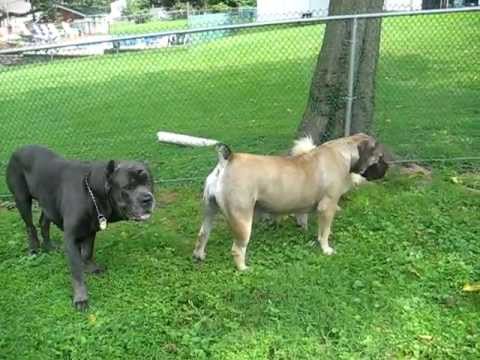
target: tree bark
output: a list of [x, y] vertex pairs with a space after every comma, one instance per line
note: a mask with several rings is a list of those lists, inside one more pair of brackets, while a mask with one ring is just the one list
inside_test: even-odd
[[[302, 121], [297, 130], [297, 137], [310, 135], [317, 144], [343, 135], [347, 99], [348, 77], [349, 71], [351, 35], [353, 20], [340, 20], [327, 22], [324, 38], [313, 76], [308, 100]], [[375, 76], [379, 51], [381, 28], [381, 19], [357, 20], [356, 53], [354, 67], [354, 98], [352, 110], [351, 133], [368, 132], [373, 124], [375, 85]], [[337, 0], [330, 1], [329, 14], [334, 15], [374, 12], [382, 12], [384, 0]]]

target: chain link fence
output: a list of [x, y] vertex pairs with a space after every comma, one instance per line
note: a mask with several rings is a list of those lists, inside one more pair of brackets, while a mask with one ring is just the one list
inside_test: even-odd
[[[327, 21], [344, 21], [351, 25], [352, 17], [310, 18], [296, 20], [190, 28], [184, 22], [176, 24], [183, 30], [169, 30], [140, 35], [121, 35], [135, 30], [117, 28], [117, 35], [87, 36], [66, 40], [61, 44], [42, 44], [19, 48], [0, 50], [0, 194], [8, 194], [4, 180], [5, 166], [12, 151], [24, 144], [43, 144], [69, 158], [84, 159], [138, 159], [148, 161], [157, 179], [164, 183], [203, 179], [217, 160], [211, 150], [185, 148], [156, 143], [155, 133], [160, 129], [223, 140], [238, 151], [278, 154], [287, 152], [304, 112]], [[411, 159], [442, 159], [477, 160], [480, 153], [480, 16], [479, 7], [466, 10], [429, 14], [416, 13], [371, 15], [372, 20], [383, 16], [380, 49], [376, 79], [374, 133], [400, 156]]]

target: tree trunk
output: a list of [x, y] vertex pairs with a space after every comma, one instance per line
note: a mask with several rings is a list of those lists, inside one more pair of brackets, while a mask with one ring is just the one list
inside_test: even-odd
[[[309, 135], [319, 144], [333, 138], [343, 136], [345, 122], [350, 54], [351, 35], [353, 20], [329, 21], [326, 26], [325, 35], [312, 80], [309, 96], [303, 119], [297, 130], [297, 137]], [[354, 67], [354, 97], [351, 122], [351, 133], [362, 132], [368, 132], [373, 122], [375, 86], [375, 76], [379, 51], [381, 24], [381, 19], [357, 20], [356, 53]], [[334, 15], [374, 12], [382, 12], [384, 0], [336, 0], [330, 2], [329, 14]]]

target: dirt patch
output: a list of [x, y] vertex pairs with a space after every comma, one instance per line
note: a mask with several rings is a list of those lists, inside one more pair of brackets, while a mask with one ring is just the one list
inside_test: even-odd
[[156, 198], [157, 204], [160, 208], [161, 207], [167, 206], [177, 201], [178, 196], [178, 192], [169, 191], [162, 191], [156, 193]]
[[414, 163], [409, 163], [398, 167], [399, 171], [400, 174], [410, 176], [422, 176], [426, 178], [431, 179], [432, 177], [432, 172], [431, 170]]

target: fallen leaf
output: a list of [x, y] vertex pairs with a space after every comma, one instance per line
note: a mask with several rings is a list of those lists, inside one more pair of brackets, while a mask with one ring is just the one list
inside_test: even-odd
[[418, 338], [425, 341], [432, 341], [433, 339], [433, 337], [429, 335], [419, 335]]
[[422, 277], [420, 273], [413, 267], [409, 267], [408, 270], [411, 273], [415, 275], [419, 278], [421, 278]]
[[475, 283], [477, 284], [465, 284], [463, 288], [463, 291], [468, 292], [480, 292], [480, 283]]

